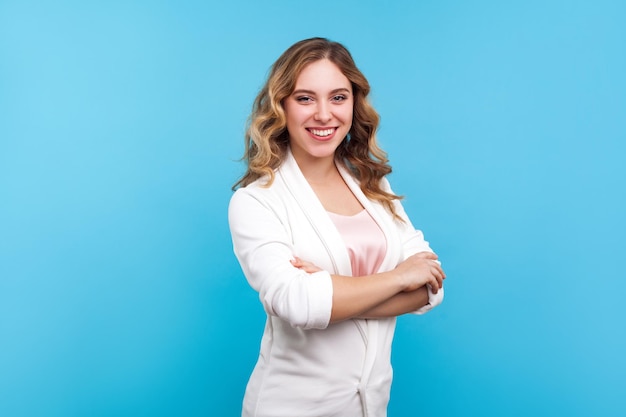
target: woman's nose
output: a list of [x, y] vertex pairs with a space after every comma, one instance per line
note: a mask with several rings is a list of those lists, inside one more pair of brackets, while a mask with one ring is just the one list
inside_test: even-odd
[[315, 115], [315, 120], [322, 121], [320, 122], [325, 122], [329, 121], [332, 117], [332, 115], [328, 104], [323, 102], [318, 102]]

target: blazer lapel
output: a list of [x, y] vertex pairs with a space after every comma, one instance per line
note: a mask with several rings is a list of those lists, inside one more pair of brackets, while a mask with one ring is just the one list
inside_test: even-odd
[[297, 203], [324, 246], [335, 270], [333, 273], [350, 276], [352, 275], [352, 270], [349, 255], [342, 238], [320, 201], [300, 170], [295, 159], [289, 149], [288, 151], [285, 160], [278, 170], [278, 174], [289, 192]]

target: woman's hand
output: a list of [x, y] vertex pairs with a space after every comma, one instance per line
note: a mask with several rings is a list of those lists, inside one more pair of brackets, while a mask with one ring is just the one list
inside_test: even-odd
[[[413, 291], [427, 284], [430, 285], [432, 292], [436, 294], [443, 285], [443, 281], [446, 277], [444, 272], [439, 264], [437, 255], [430, 252], [420, 252], [409, 257], [395, 268], [392, 272], [400, 279], [404, 292], [408, 292]], [[290, 261], [293, 266], [308, 273], [313, 273], [323, 270], [311, 262], [305, 261], [298, 257]]]
[[313, 273], [321, 271], [322, 269], [313, 264], [313, 263], [305, 261], [297, 257], [295, 257], [295, 259], [290, 261], [293, 266], [304, 271], [308, 273]]
[[436, 254], [429, 252], [421, 252], [411, 256], [397, 266], [393, 271], [400, 280], [405, 292], [413, 291], [425, 285], [430, 285], [432, 292], [436, 294], [443, 285], [443, 280], [447, 277], [437, 261], [438, 258]]

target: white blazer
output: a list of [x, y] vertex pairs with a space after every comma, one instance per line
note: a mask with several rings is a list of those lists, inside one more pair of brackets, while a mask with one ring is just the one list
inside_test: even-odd
[[[265, 180], [261, 179], [235, 192], [229, 204], [229, 221], [235, 253], [250, 285], [258, 292], [267, 316], [259, 357], [246, 389], [242, 413], [244, 417], [344, 417], [359, 416], [380, 417], [386, 415], [392, 376], [390, 353], [396, 321], [395, 317], [379, 319], [352, 319], [329, 325], [333, 289], [330, 274], [352, 275], [350, 258], [340, 235], [289, 151], [270, 188], [263, 186]], [[399, 222], [381, 205], [366, 198], [356, 181], [346, 169], [339, 165], [339, 171], [351, 190], [382, 230], [386, 238], [387, 253], [378, 272], [391, 270], [413, 253], [431, 250], [420, 231], [414, 229], [400, 203], [396, 201], [396, 210], [406, 223]], [[290, 261], [296, 256], [315, 264], [324, 271], [309, 274], [292, 266]], [[442, 302], [443, 294], [441, 289], [436, 295], [429, 291], [429, 304], [414, 313], [422, 314]], [[385, 189], [390, 190], [386, 178], [383, 182]]]

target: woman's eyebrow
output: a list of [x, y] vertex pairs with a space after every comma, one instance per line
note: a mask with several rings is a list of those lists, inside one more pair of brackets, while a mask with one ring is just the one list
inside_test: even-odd
[[304, 89], [298, 89], [300, 90], [296, 90], [291, 94], [304, 94], [315, 95], [315, 93], [313, 91]]
[[[299, 90], [295, 90], [292, 94], [303, 94], [316, 95], [315, 91], [304, 89], [297, 89]], [[343, 88], [338, 88], [331, 91], [330, 94], [336, 94], [342, 92], [346, 93], [350, 93], [350, 89], [346, 88], [341, 87]]]

